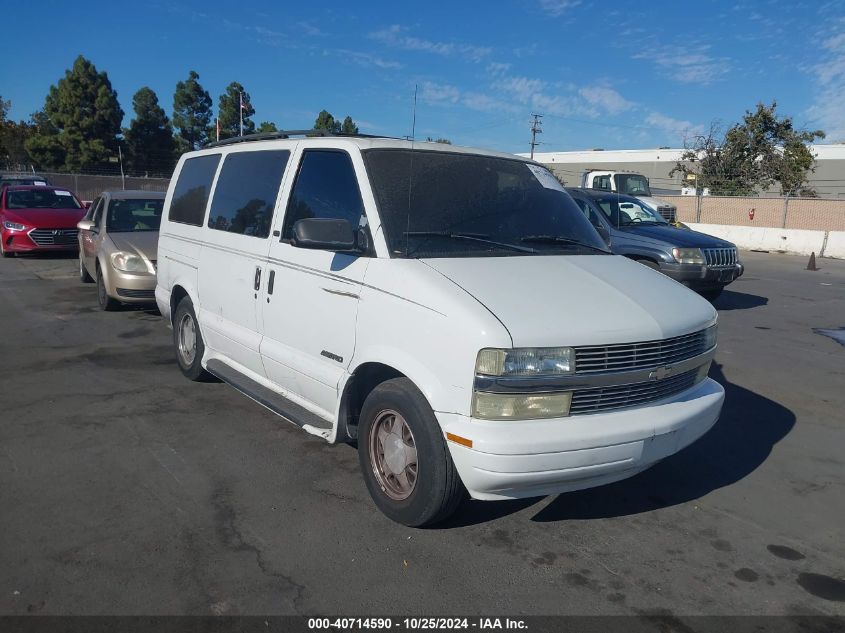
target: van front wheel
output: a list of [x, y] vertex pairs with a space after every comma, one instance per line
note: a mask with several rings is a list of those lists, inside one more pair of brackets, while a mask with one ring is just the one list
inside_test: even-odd
[[201, 364], [205, 348], [191, 300], [186, 296], [180, 300], [174, 314], [173, 327], [174, 344], [177, 362], [183, 374], [193, 381], [204, 381], [209, 379], [210, 375], [203, 368]]
[[451, 515], [460, 505], [465, 493], [445, 442], [439, 423], [424, 396], [407, 378], [397, 378], [386, 381], [375, 388], [365, 400], [359, 420], [358, 451], [363, 475], [370, 494], [380, 510], [391, 519], [406, 526], [419, 527], [439, 522]]

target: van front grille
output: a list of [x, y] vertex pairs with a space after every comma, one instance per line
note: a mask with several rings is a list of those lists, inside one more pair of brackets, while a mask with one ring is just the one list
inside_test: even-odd
[[662, 366], [679, 362], [699, 355], [705, 352], [705, 330], [690, 334], [666, 339], [636, 343], [599, 346], [583, 346], [575, 347], [575, 374], [585, 374], [601, 372], [621, 372], [631, 370]]
[[630, 384], [578, 390], [573, 393], [570, 410], [570, 414], [586, 414], [637, 406], [671, 397], [694, 386], [698, 368], [661, 380], [655, 380]]

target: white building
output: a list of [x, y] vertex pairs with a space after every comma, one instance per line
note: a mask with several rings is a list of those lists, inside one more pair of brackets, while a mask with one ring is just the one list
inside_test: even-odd
[[[594, 150], [559, 152], [535, 152], [534, 159], [546, 165], [566, 181], [567, 186], [579, 186], [582, 172], [591, 168], [637, 172], [648, 176], [653, 190], [658, 193], [680, 193], [682, 186], [682, 174], [668, 175], [683, 153], [683, 149], [661, 148], [657, 149], [619, 150], [606, 151], [599, 149]], [[845, 144], [820, 144], [811, 147], [816, 159], [815, 172], [809, 175], [809, 184], [823, 197], [845, 198]]]

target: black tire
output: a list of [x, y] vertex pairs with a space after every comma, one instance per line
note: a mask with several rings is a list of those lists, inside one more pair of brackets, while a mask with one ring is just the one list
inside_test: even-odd
[[723, 288], [717, 288], [715, 289], [708, 289], [700, 291], [701, 296], [708, 300], [712, 302], [719, 298], [723, 291]]
[[[389, 518], [398, 523], [411, 527], [422, 527], [442, 521], [454, 513], [465, 497], [465, 490], [453, 462], [438, 421], [423, 394], [406, 378], [396, 378], [380, 383], [365, 400], [359, 419], [358, 446], [359, 460], [366, 485], [377, 507]], [[379, 474], [378, 457], [372, 457], [371, 443], [379, 441], [372, 432], [391, 413], [398, 414], [411, 433], [409, 437], [415, 450], [415, 471], [413, 487], [406, 498], [399, 499], [392, 497], [383, 474]]]
[[100, 266], [97, 264], [96, 274], [97, 292], [98, 304], [103, 311], [115, 311], [120, 307], [120, 303], [108, 295]]
[[[182, 373], [192, 381], [203, 382], [211, 380], [212, 376], [203, 368], [201, 364], [205, 349], [198, 323], [190, 298], [186, 296], [180, 300], [174, 313], [173, 324], [173, 334], [174, 350], [177, 362]], [[192, 324], [194, 336], [194, 349], [192, 355], [187, 355], [181, 346], [183, 342], [182, 337], [186, 335], [184, 329], [188, 323]]]
[[79, 260], [79, 275], [81, 283], [92, 283], [95, 281], [88, 272], [84, 266], [82, 257], [82, 253], [80, 251]]

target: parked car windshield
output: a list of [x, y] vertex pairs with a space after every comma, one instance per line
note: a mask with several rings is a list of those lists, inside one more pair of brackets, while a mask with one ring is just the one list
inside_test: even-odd
[[616, 181], [616, 188], [619, 193], [630, 195], [652, 196], [647, 178], [638, 174], [616, 174], [614, 177]]
[[401, 149], [371, 149], [363, 153], [378, 206], [387, 243], [393, 257], [424, 258], [564, 254], [609, 254], [604, 242], [573, 201], [547, 169], [519, 160], [453, 152]]
[[643, 224], [669, 224], [664, 218], [643, 203], [634, 199], [626, 199], [613, 195], [607, 196], [594, 200], [614, 226], [625, 226]]
[[6, 205], [8, 209], [81, 209], [82, 205], [69, 191], [57, 189], [48, 189], [38, 189], [11, 191], [7, 192]]
[[108, 231], [114, 232], [159, 231], [163, 207], [163, 199], [113, 199], [109, 204], [106, 227]]

